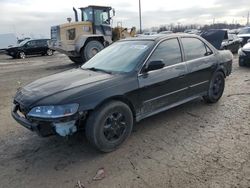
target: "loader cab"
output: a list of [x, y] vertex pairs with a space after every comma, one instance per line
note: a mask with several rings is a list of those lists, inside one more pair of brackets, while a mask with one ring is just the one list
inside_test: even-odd
[[81, 20], [83, 21], [87, 21], [92, 23], [93, 30], [93, 34], [100, 34], [106, 36], [112, 36], [112, 29], [110, 25], [111, 19], [110, 11], [113, 9], [111, 7], [97, 6], [87, 6], [89, 7], [80, 8], [81, 12]]

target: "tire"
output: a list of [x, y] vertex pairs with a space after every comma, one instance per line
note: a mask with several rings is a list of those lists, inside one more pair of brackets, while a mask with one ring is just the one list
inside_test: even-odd
[[222, 72], [218, 71], [219, 72], [215, 72], [211, 80], [210, 81], [209, 88], [206, 96], [203, 96], [204, 100], [208, 103], [216, 103], [221, 97], [224, 91], [225, 84], [225, 80], [224, 75]]
[[20, 59], [25, 59], [26, 58], [26, 54], [24, 52], [20, 52], [19, 51], [18, 56]]
[[88, 42], [81, 51], [81, 57], [83, 61], [84, 62], [88, 61], [90, 59], [104, 48], [103, 44], [100, 42], [96, 40], [92, 40]]
[[128, 138], [132, 131], [134, 121], [132, 113], [130, 109], [125, 103], [118, 101], [111, 101], [106, 103], [91, 113], [87, 120], [85, 133], [87, 138], [91, 145], [92, 145], [97, 149], [103, 152], [110, 152], [116, 149]]
[[83, 62], [81, 58], [82, 57], [70, 57], [68, 58], [76, 64], [79, 65], [83, 64]]
[[245, 66], [244, 62], [241, 62], [239, 57], [239, 66], [241, 67]]
[[54, 50], [48, 49], [46, 53], [48, 56], [52, 56], [54, 52], [52, 51]]

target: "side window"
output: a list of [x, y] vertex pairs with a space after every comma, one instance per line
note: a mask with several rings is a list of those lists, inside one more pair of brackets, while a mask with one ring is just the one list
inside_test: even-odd
[[27, 41], [27, 46], [30, 47], [34, 47], [36, 45], [35, 41], [29, 41], [28, 43]]
[[207, 56], [207, 49], [209, 49], [211, 53], [211, 50], [207, 47], [206, 46], [202, 41], [196, 38], [181, 38], [182, 42], [186, 59], [186, 61], [192, 60], [194, 59], [201, 58]]
[[166, 67], [167, 66], [182, 62], [182, 57], [179, 43], [177, 39], [170, 39], [160, 43], [160, 44], [153, 53], [149, 60], [149, 61], [158, 60], [163, 60], [163, 61]]
[[107, 24], [108, 20], [108, 13], [102, 10], [95, 10], [95, 25]]
[[35, 40], [36, 46], [42, 46], [42, 41], [41, 40], [37, 40], [36, 42]]

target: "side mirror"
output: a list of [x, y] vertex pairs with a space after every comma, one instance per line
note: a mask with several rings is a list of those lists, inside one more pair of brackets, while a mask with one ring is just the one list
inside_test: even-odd
[[115, 9], [114, 8], [112, 9], [113, 15], [112, 17], [115, 16]]
[[250, 43], [250, 39], [249, 40], [248, 38], [247, 43]]
[[165, 65], [163, 61], [164, 60], [156, 60], [149, 62], [148, 66], [147, 67], [146, 69], [145, 67], [145, 72], [147, 72], [155, 70], [162, 69]]

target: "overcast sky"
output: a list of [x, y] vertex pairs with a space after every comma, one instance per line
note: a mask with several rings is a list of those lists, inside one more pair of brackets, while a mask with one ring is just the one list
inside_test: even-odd
[[[127, 27], [136, 26], [139, 30], [138, 7], [138, 0], [57, 0], [0, 0], [0, 11], [1, 15], [0, 20], [1, 25], [0, 30], [0, 34], [5, 33], [16, 33], [19, 37], [23, 35], [26, 36], [32, 34], [36, 36], [50, 36], [50, 26], [60, 24], [66, 22], [67, 17], [75, 18], [72, 9], [73, 6], [77, 8], [92, 5], [99, 5], [112, 6], [116, 11], [116, 15], [114, 18], [114, 27], [118, 21], [122, 21], [123, 25]], [[141, 0], [142, 6], [142, 14], [143, 28], [148, 28], [155, 26], [164, 25], [172, 23], [191, 24], [211, 24], [215, 18], [215, 22], [226, 22], [231, 23], [235, 22], [243, 24], [246, 24], [247, 11], [250, 11], [250, 5], [249, 0], [194, 0], [190, 1], [186, 0], [155, 0], [151, 1]]]

